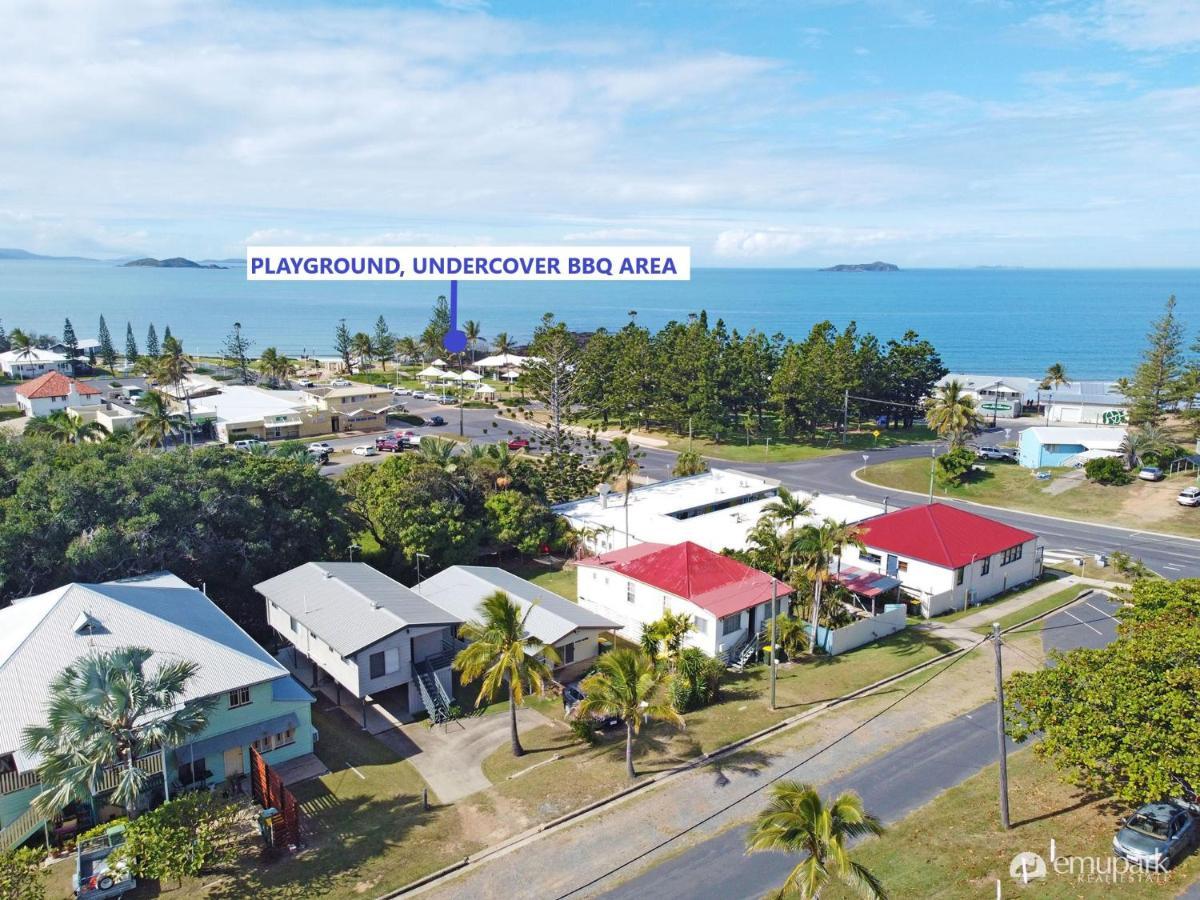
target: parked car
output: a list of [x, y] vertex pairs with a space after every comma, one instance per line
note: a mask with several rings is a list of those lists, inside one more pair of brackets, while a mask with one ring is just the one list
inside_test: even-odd
[[1144, 805], [1127, 818], [1113, 840], [1114, 854], [1132, 863], [1149, 869], [1159, 871], [1171, 868], [1200, 843], [1200, 817], [1182, 801], [1168, 800]]
[[309, 379], [302, 379], [297, 382], [300, 387], [306, 388], [310, 388], [315, 386], [313, 381]]
[[309, 444], [307, 448], [309, 452], [319, 451], [320, 452], [331, 453], [334, 449], [330, 443], [322, 441], [320, 442], [314, 442]]
[[1143, 466], [1138, 473], [1138, 478], [1142, 480], [1154, 482], [1160, 481], [1165, 478], [1165, 474], [1161, 468], [1153, 466]]
[[330, 451], [315, 450], [310, 447], [307, 451], [310, 458], [319, 465], [327, 465], [330, 460]]
[[982, 446], [976, 448], [976, 454], [978, 458], [990, 460], [1006, 460], [1010, 459], [1010, 455], [1000, 448], [993, 446]]
[[351, 451], [353, 455], [365, 456], [373, 456], [379, 454], [375, 446], [371, 444], [357, 445]]
[[392, 388], [392, 396], [408, 396], [413, 393], [410, 389], [398, 387]]
[[1200, 506], [1200, 487], [1193, 486], [1182, 490], [1177, 497], [1177, 504], [1184, 506], [1195, 507]]
[[349, 380], [341, 378], [335, 378], [330, 381], [330, 385], [334, 387], [346, 387], [351, 386], [351, 382]]
[[426, 420], [425, 424], [429, 426], [444, 426], [446, 423], [444, 418], [439, 415], [433, 415]]
[[411, 396], [416, 399], [421, 399], [423, 400], [427, 398], [426, 392], [419, 390], [412, 390]]
[[508, 448], [514, 451], [528, 448], [530, 445], [530, 441], [524, 437], [516, 437], [508, 442]]
[[266, 442], [260, 439], [255, 438], [236, 440], [233, 445], [235, 449], [242, 451], [250, 451], [257, 447], [265, 446]]
[[380, 451], [394, 452], [401, 452], [404, 448], [404, 444], [401, 440], [394, 436], [386, 436], [375, 439], [375, 448]]

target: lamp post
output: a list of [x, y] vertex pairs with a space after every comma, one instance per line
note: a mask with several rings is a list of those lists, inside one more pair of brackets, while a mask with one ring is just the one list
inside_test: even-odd
[[422, 558], [427, 559], [429, 558], [428, 554], [418, 552], [414, 554], [416, 562], [417, 586], [419, 590], [421, 583], [421, 577], [420, 562]]
[[778, 599], [777, 580], [772, 576], [772, 613], [770, 635], [770, 710], [775, 712], [776, 706], [776, 667], [778, 615]]

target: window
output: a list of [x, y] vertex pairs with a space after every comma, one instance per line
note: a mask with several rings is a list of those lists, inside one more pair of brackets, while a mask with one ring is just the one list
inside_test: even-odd
[[369, 677], [373, 679], [382, 677], [385, 673], [385, 653], [382, 651], [373, 653], [369, 656]]
[[955, 581], [956, 585], [961, 585], [964, 583], [964, 579], [965, 567], [959, 567], [955, 569]]
[[987, 556], [982, 560], [980, 574], [981, 576], [985, 576], [989, 574], [991, 565], [991, 557]]
[[695, 631], [699, 634], [707, 634], [707, 623], [708, 625], [707, 618], [697, 615], [693, 617], [694, 619], [694, 625]]
[[295, 633], [299, 633], [299, 626], [297, 620], [293, 617], [289, 615], [289, 628], [291, 632]]
[[626, 599], [628, 603], [635, 603], [635, 585], [631, 582], [626, 582]]
[[882, 560], [881, 555], [865, 551], [861, 551], [859, 554], [859, 559], [866, 563], [879, 564]]
[[740, 630], [741, 626], [741, 613], [722, 618], [722, 635], [727, 636]]
[[574, 642], [563, 645], [560, 648], [560, 656], [562, 664], [569, 664], [575, 662], [575, 657]]
[[1001, 565], [1004, 566], [1021, 559], [1023, 554], [1023, 545], [1018, 545], [1003, 551]]
[[229, 692], [229, 708], [231, 709], [247, 705], [251, 703], [250, 691], [249, 687], [242, 687]]
[[0, 755], [0, 775], [18, 772], [13, 753]]
[[178, 767], [178, 779], [181, 785], [189, 785], [196, 782], [205, 780], [210, 774], [207, 769], [205, 763], [205, 758], [201, 757], [192, 761], [185, 762]]
[[258, 752], [263, 753], [295, 743], [295, 730], [292, 726], [284, 731], [272, 735], [268, 735], [263, 738], [254, 741], [252, 745]]
[[909, 567], [908, 562], [903, 560], [898, 562], [897, 569], [898, 572], [907, 572]]

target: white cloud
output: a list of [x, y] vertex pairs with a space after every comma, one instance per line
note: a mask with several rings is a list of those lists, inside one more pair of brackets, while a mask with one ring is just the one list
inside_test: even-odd
[[1097, 40], [1109, 42], [1134, 51], [1174, 50], [1187, 51], [1200, 48], [1200, 12], [1194, 0], [1089, 0], [1084, 3], [1034, 16], [1030, 21], [1031, 25], [1071, 40]]

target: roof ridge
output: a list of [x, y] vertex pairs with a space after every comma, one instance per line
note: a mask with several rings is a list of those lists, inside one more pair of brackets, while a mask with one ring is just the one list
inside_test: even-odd
[[[402, 627], [408, 627], [409, 623], [394, 612], [371, 598], [361, 591], [351, 585], [335, 573], [322, 567], [331, 563], [311, 561], [309, 565], [315, 566], [323, 573], [327, 573], [330, 578], [337, 581], [341, 587], [365, 601], [371, 609], [385, 612], [401, 623]], [[399, 582], [384, 573], [365, 563], [359, 564], [377, 573], [382, 577], [394, 582], [401, 587], [406, 587]], [[339, 563], [334, 560], [334, 564], [350, 565], [348, 563]]]
[[941, 533], [941, 528], [933, 511], [933, 507], [943, 507], [942, 504], [932, 503], [922, 508], [926, 510], [934, 534], [941, 546], [942, 551], [946, 558], [953, 564], [955, 561]]
[[[72, 587], [80, 586], [78, 582], [72, 582], [57, 588], [59, 595], [48, 606], [46, 610], [21, 639], [19, 643], [11, 650], [6, 658], [0, 662], [0, 670], [7, 666], [42, 623], [49, 614], [62, 600]], [[22, 598], [21, 602], [27, 602], [54, 592], [48, 591], [38, 595]], [[12, 608], [17, 604], [10, 604], [8, 608]]]

